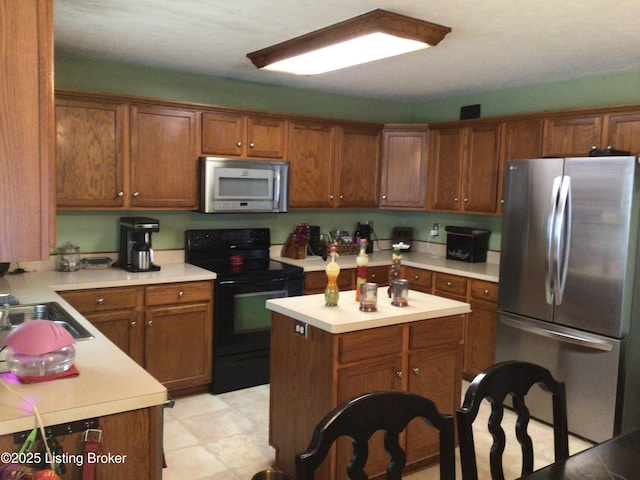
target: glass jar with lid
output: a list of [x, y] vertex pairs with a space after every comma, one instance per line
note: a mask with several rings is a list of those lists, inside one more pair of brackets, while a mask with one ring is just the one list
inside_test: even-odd
[[56, 261], [56, 271], [71, 272], [79, 270], [81, 266], [80, 247], [74, 245], [70, 242], [66, 242], [63, 246], [57, 248], [56, 252], [57, 256]]

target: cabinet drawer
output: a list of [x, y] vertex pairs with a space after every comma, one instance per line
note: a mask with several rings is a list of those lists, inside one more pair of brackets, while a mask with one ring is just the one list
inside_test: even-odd
[[204, 282], [193, 282], [173, 284], [168, 284], [149, 286], [145, 288], [145, 302], [146, 306], [152, 306], [173, 304], [186, 303], [200, 301], [211, 301], [213, 293], [213, 287], [211, 282], [206, 281]]
[[463, 339], [463, 330], [464, 326], [462, 314], [434, 319], [426, 320], [412, 324], [410, 327], [410, 349], [418, 349], [436, 345], [447, 344], [462, 343]]
[[377, 283], [379, 286], [388, 285], [389, 279], [389, 266], [373, 266], [367, 268], [367, 281], [373, 283]]
[[445, 293], [451, 293], [457, 295], [466, 296], [467, 284], [467, 278], [441, 273], [435, 273], [435, 290]]
[[356, 332], [341, 334], [338, 341], [339, 357], [339, 363], [347, 363], [372, 358], [399, 353], [402, 351], [402, 326], [393, 326], [365, 330]]
[[433, 282], [432, 281], [432, 273], [431, 271], [413, 267], [405, 266], [404, 269], [404, 277], [408, 280], [410, 284], [410, 288], [427, 293], [431, 292]]
[[484, 281], [478, 280], [471, 280], [470, 289], [470, 297], [480, 300], [493, 302], [497, 302], [498, 294], [498, 284], [491, 282]]
[[90, 290], [59, 292], [62, 297], [81, 313], [98, 312], [111, 310], [128, 309], [132, 309], [136, 308], [137, 302], [137, 296], [141, 289], [128, 287], [126, 288], [110, 288]]

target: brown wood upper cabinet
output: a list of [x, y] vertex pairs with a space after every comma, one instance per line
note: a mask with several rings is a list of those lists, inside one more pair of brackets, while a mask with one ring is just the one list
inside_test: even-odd
[[425, 209], [426, 176], [427, 172], [427, 136], [426, 125], [424, 130], [418, 130], [417, 125], [397, 125], [393, 126], [385, 126], [382, 135], [382, 155], [381, 176], [380, 207], [384, 209]]
[[94, 208], [107, 209], [149, 208], [194, 209], [197, 205], [197, 187], [196, 114], [195, 110], [160, 105], [132, 104], [115, 100], [58, 94], [56, 98], [57, 204], [58, 208], [90, 209]]
[[340, 125], [317, 122], [291, 121], [289, 125], [289, 138], [290, 184], [289, 207], [297, 208], [376, 207], [379, 187], [380, 145], [380, 129], [364, 126]]
[[543, 152], [543, 156], [555, 156], [562, 157], [587, 155], [590, 149], [594, 147], [601, 149], [610, 146], [615, 149], [628, 151], [635, 155], [640, 154], [640, 110], [626, 110], [605, 109], [588, 113], [553, 116], [545, 119]]
[[2, 187], [0, 191], [0, 214], [4, 227], [0, 236], [0, 262], [36, 260], [45, 260], [49, 258], [49, 247], [55, 244], [55, 225], [53, 172], [55, 159], [53, 110], [53, 0], [30, 2], [18, 0], [5, 0], [0, 7], [0, 29], [2, 33], [3, 62], [0, 68], [0, 161], [2, 176]]
[[202, 116], [202, 155], [218, 155], [234, 157], [276, 159], [281, 160], [286, 158], [287, 134], [286, 121], [277, 117], [261, 116], [250, 116], [237, 113], [219, 112], [204, 112]]
[[498, 208], [498, 188], [500, 167], [499, 154], [501, 125], [497, 123], [483, 123], [477, 125], [432, 127], [430, 132], [429, 149], [428, 192], [429, 197], [428, 209], [445, 211], [492, 214], [496, 213]]

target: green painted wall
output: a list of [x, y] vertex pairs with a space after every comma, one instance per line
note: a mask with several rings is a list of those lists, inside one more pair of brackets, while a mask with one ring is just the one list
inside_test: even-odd
[[[141, 96], [164, 99], [323, 117], [389, 123], [450, 121], [458, 119], [460, 106], [481, 103], [483, 117], [506, 114], [589, 106], [629, 103], [640, 103], [640, 70], [620, 74], [584, 78], [575, 81], [559, 82], [417, 102], [405, 103], [277, 87], [175, 71], [58, 55], [55, 59], [55, 87]], [[432, 224], [470, 226], [492, 230], [490, 249], [500, 250], [500, 218], [483, 216], [441, 214], [428, 212], [361, 210], [357, 211], [308, 211], [279, 214], [206, 215], [193, 212], [132, 212], [57, 212], [57, 238], [59, 246], [69, 240], [81, 247], [83, 253], [117, 251], [119, 216], [140, 215], [160, 219], [160, 232], [154, 236], [154, 247], [160, 249], [183, 248], [183, 230], [197, 228], [270, 227], [273, 243], [283, 243], [295, 224], [303, 222], [321, 226], [322, 231], [338, 228], [352, 231], [358, 221], [373, 220], [378, 238], [387, 240], [394, 225], [414, 227], [416, 239], [427, 240]], [[444, 243], [447, 237], [443, 232], [436, 241]]]

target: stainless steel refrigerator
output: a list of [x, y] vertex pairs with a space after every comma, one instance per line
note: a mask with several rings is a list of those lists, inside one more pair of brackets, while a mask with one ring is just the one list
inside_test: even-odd
[[[516, 359], [530, 361], [545, 366], [558, 379], [566, 382], [569, 430], [578, 435], [599, 442], [640, 425], [640, 271], [638, 249], [640, 167], [636, 157], [588, 157], [584, 158], [549, 158], [506, 162], [500, 270], [500, 285], [496, 361]], [[532, 415], [551, 422], [551, 402], [536, 385], [531, 391]]]

